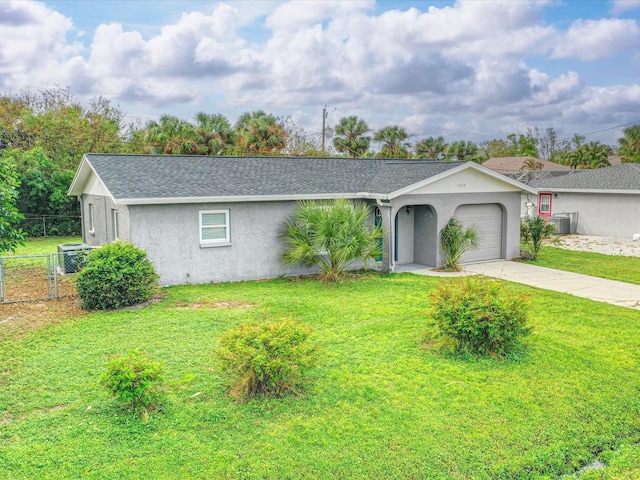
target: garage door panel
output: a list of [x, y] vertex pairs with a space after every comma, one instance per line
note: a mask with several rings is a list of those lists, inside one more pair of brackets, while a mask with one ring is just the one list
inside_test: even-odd
[[502, 259], [502, 245], [503, 231], [502, 210], [500, 206], [496, 204], [481, 204], [477, 205], [463, 205], [457, 208], [454, 215], [465, 227], [474, 224], [478, 227], [480, 248], [477, 250], [466, 252], [463, 256], [461, 261], [464, 263], [498, 259]]

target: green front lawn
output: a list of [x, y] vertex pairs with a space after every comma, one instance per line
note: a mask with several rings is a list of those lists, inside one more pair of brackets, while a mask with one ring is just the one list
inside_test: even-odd
[[[639, 469], [637, 458], [628, 460], [640, 438], [640, 312], [509, 283], [510, 291], [530, 294], [532, 334], [527, 355], [502, 361], [468, 361], [420, 347], [422, 335], [428, 324], [428, 291], [442, 279], [401, 274], [364, 276], [329, 286], [307, 278], [167, 288], [162, 301], [139, 309], [78, 315], [60, 323], [4, 340], [0, 354], [0, 468], [3, 478], [92, 478], [99, 479], [148, 478], [380, 478], [553, 478], [573, 472], [602, 452], [616, 461], [622, 474]], [[311, 326], [322, 356], [306, 394], [300, 397], [235, 404], [224, 394], [213, 354], [221, 331], [256, 318], [291, 318]], [[105, 357], [139, 348], [165, 363], [170, 396], [163, 413], [152, 414], [149, 424], [118, 409], [98, 384]]]
[[610, 279], [629, 283], [640, 284], [640, 257], [615, 256], [596, 253], [575, 251], [547, 246], [543, 250], [537, 261], [529, 263], [540, 266]]

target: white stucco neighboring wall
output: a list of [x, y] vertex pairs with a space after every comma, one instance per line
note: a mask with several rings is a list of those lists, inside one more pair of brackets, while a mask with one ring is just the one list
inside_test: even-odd
[[569, 212], [578, 212], [576, 233], [586, 235], [607, 236], [625, 238], [631, 238], [635, 234], [640, 233], [640, 194], [627, 194], [599, 193], [595, 192], [589, 193], [559, 192], [554, 193], [552, 189], [548, 190], [541, 189], [540, 193], [552, 193], [551, 206], [551, 215], [558, 215]]

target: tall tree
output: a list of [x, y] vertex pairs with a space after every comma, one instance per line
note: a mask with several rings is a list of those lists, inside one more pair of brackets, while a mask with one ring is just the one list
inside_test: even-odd
[[555, 129], [551, 127], [552, 128], [546, 128], [544, 136], [538, 138], [538, 146], [540, 157], [545, 160], [551, 160], [554, 156], [557, 146], [557, 135]]
[[246, 112], [240, 116], [235, 125], [236, 145], [236, 153], [240, 154], [269, 155], [280, 154], [286, 143], [286, 134], [283, 123], [272, 115], [260, 110], [250, 112]]
[[458, 141], [450, 144], [447, 149], [445, 154], [447, 160], [468, 161], [472, 161], [480, 164], [483, 159], [482, 153], [476, 144], [472, 142], [462, 141]]
[[504, 140], [500, 139], [493, 139], [493, 140], [482, 142], [479, 147], [483, 153], [486, 158], [499, 158], [516, 156], [516, 150]]
[[619, 147], [618, 153], [628, 162], [640, 162], [640, 125], [634, 125], [624, 129], [623, 132], [624, 136], [618, 139]]
[[320, 136], [309, 134], [292, 119], [288, 116], [283, 122], [286, 135], [285, 136], [286, 142], [283, 151], [286, 155], [295, 156], [306, 156], [319, 157], [323, 155]]
[[350, 116], [341, 118], [338, 125], [334, 129], [335, 135], [333, 139], [333, 144], [338, 152], [344, 153], [353, 158], [363, 156], [369, 149], [371, 141], [371, 137], [366, 135], [370, 130], [366, 122], [356, 116]]
[[538, 158], [539, 154], [537, 146], [537, 138], [533, 136], [533, 135], [530, 129], [525, 135], [521, 134], [517, 135], [514, 133], [507, 135], [507, 138], [514, 151], [515, 156], [529, 156]]
[[182, 120], [175, 116], [163, 114], [158, 121], [152, 120], [148, 122], [146, 126], [145, 147], [145, 153], [156, 154], [196, 154], [200, 153], [200, 147], [198, 143], [196, 131], [194, 126], [188, 122]]
[[409, 135], [406, 130], [406, 129], [397, 125], [391, 125], [383, 128], [374, 134], [374, 140], [381, 143], [381, 150], [378, 156], [385, 158], [409, 158], [410, 156], [409, 149], [411, 145], [408, 141]]
[[442, 160], [444, 156], [447, 146], [443, 137], [441, 136], [435, 138], [431, 136], [418, 142], [415, 146], [415, 153], [417, 158], [420, 158], [432, 160]]
[[567, 155], [567, 163], [574, 169], [581, 169], [600, 168], [611, 165], [609, 164], [608, 157], [612, 152], [611, 147], [598, 142], [590, 142], [587, 144], [581, 144], [578, 148]]
[[0, 155], [0, 253], [7, 251], [14, 251], [23, 242], [24, 234], [20, 228], [19, 223], [23, 217], [19, 212], [16, 206], [19, 185], [18, 174], [16, 170], [15, 165], [11, 162], [4, 155]]
[[232, 131], [231, 126], [227, 118], [220, 114], [208, 114], [204, 112], [198, 112], [195, 117], [195, 126], [196, 140], [199, 146], [199, 153], [213, 155], [222, 155], [227, 152], [232, 143]]

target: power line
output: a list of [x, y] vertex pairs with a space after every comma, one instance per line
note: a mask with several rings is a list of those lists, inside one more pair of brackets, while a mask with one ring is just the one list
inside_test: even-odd
[[636, 124], [640, 124], [640, 120], [636, 120], [636, 121], [629, 122], [624, 124], [618, 125], [604, 129], [599, 130], [583, 134], [583, 136], [588, 136], [593, 134], [600, 133], [608, 131], [627, 126]]

